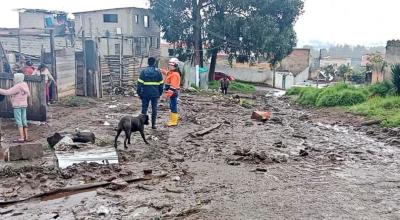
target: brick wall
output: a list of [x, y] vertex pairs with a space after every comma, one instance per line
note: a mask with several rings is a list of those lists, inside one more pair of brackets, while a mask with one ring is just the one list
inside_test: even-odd
[[[44, 47], [46, 52], [50, 52], [50, 38], [48, 37], [36, 36], [21, 36], [21, 52], [26, 54], [35, 55], [40, 55], [42, 46]], [[1, 35], [0, 38], [0, 43], [1, 41], [4, 47], [6, 51], [18, 51], [18, 37], [12, 36]], [[64, 37], [55, 37], [55, 49], [61, 49], [65, 47], [66, 47], [66, 41]]]

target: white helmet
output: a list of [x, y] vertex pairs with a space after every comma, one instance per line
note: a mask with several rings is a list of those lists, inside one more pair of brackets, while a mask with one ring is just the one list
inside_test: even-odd
[[172, 58], [169, 60], [169, 64], [175, 65], [179, 65], [180, 61], [176, 58]]

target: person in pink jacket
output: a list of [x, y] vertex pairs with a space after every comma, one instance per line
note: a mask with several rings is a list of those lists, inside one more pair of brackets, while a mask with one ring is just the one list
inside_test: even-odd
[[28, 141], [27, 119], [26, 114], [26, 110], [28, 106], [28, 98], [30, 95], [28, 84], [24, 80], [24, 73], [15, 73], [14, 76], [14, 86], [9, 89], [5, 90], [6, 89], [0, 89], [0, 94], [2, 95], [11, 96], [11, 101], [14, 111], [14, 117], [20, 133], [20, 138], [13, 142], [23, 142]]

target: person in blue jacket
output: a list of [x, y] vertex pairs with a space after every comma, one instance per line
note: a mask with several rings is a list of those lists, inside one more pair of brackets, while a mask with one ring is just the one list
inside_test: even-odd
[[148, 57], [148, 67], [141, 71], [139, 79], [138, 78], [137, 92], [142, 102], [142, 109], [141, 113], [146, 115], [150, 102], [151, 102], [152, 109], [151, 120], [152, 125], [152, 129], [156, 129], [156, 123], [158, 103], [159, 98], [163, 94], [163, 90], [164, 84], [162, 75], [159, 69], [155, 65], [157, 60], [153, 57]]

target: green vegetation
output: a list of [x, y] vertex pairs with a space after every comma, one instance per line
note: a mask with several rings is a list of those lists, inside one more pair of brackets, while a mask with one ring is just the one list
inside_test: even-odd
[[[400, 85], [400, 65], [397, 67], [392, 67], [393, 77], [392, 82], [385, 81], [373, 85], [365, 86], [355, 86], [343, 83], [340, 83], [326, 88], [320, 89], [308, 87], [292, 87], [287, 91], [287, 95], [295, 96], [297, 102], [303, 105], [322, 107], [344, 106], [353, 113], [358, 114], [374, 119], [382, 120], [381, 126], [392, 127], [396, 127], [400, 126], [400, 96], [396, 96], [397, 93], [395, 91], [400, 91], [400, 88], [397, 90], [395, 85]], [[395, 73], [399, 74], [396, 77]]]
[[384, 97], [388, 95], [392, 94], [393, 90], [393, 84], [387, 81], [383, 81], [372, 85], [368, 87], [368, 89], [372, 96], [379, 96]]
[[245, 108], [250, 109], [252, 109], [254, 107], [255, 103], [254, 101], [246, 99], [241, 99], [240, 101], [240, 105]]
[[395, 127], [400, 126], [400, 113], [399, 109], [400, 107], [400, 96], [389, 96], [387, 97], [376, 97], [372, 98], [366, 102], [352, 107], [350, 109], [351, 112], [360, 114], [371, 118], [383, 120], [381, 125], [388, 127]]
[[61, 99], [60, 103], [65, 106], [70, 107], [75, 107], [88, 106], [95, 103], [96, 102], [90, 99], [76, 96], [70, 96], [63, 99]]
[[[230, 83], [229, 90], [239, 92], [255, 92], [256, 90], [255, 86], [250, 84], [245, 83], [241, 82], [233, 81]], [[218, 90], [220, 86], [220, 82], [218, 81], [211, 81], [209, 84], [209, 88], [212, 89]]]
[[364, 88], [358, 88], [344, 83], [340, 83], [333, 86], [326, 88], [320, 89], [312, 87], [293, 87], [287, 91], [287, 95], [299, 95], [297, 100], [300, 104], [305, 105], [315, 106], [322, 107], [345, 106], [350, 106], [356, 104], [361, 103], [367, 100], [368, 95], [368, 91]]

